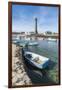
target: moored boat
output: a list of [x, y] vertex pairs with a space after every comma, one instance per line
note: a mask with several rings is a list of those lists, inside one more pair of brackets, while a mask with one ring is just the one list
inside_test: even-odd
[[31, 64], [32, 65], [40, 69], [46, 68], [48, 66], [50, 59], [46, 57], [42, 56], [32, 52], [26, 51], [24, 53], [25, 60]]
[[29, 42], [28, 45], [32, 46], [33, 45], [38, 45], [38, 42]]
[[48, 38], [47, 40], [49, 41], [56, 42], [57, 40], [56, 39]]

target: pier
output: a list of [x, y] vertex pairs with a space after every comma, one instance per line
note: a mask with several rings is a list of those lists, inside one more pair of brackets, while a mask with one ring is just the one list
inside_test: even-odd
[[32, 85], [32, 83], [28, 75], [27, 74], [26, 70], [25, 72], [25, 67], [22, 55], [22, 47], [17, 46], [16, 44], [12, 44], [12, 86], [14, 87], [16, 85]]

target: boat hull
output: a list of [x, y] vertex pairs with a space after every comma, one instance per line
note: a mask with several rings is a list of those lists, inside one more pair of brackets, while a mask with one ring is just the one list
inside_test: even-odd
[[27, 45], [31, 46], [35, 46], [39, 44], [33, 44], [30, 43]]
[[44, 68], [48, 67], [50, 60], [46, 61], [42, 66], [38, 66], [36, 65], [32, 62], [26, 57], [24, 55], [24, 58], [25, 62], [26, 62], [32, 66], [37, 68], [40, 69], [46, 69]]

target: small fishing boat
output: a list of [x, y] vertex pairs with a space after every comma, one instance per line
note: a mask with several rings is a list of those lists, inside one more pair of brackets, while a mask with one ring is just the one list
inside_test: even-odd
[[12, 40], [12, 43], [17, 44], [20, 42], [17, 40]]
[[23, 41], [19, 41], [18, 45], [24, 47], [28, 46], [28, 42], [23, 42], [25, 41], [21, 42]]
[[28, 44], [29, 46], [38, 45], [38, 42], [29, 42]]
[[54, 42], [58, 41], [56, 39], [48, 38], [48, 41]]
[[32, 65], [40, 69], [46, 68], [48, 66], [50, 59], [46, 57], [42, 56], [32, 52], [26, 51], [24, 53], [24, 57], [26, 61], [30, 63]]
[[22, 47], [25, 47], [27, 45], [24, 43], [19, 43], [18, 45]]

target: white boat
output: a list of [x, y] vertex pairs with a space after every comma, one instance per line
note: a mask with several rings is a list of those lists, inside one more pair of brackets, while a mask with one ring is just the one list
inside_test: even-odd
[[17, 40], [12, 40], [12, 43], [17, 44], [18, 44], [19, 41]]
[[32, 65], [40, 69], [42, 69], [48, 66], [50, 59], [46, 57], [36, 54], [32, 52], [25, 51], [24, 54], [25, 60], [31, 64]]
[[54, 41], [54, 42], [58, 40], [55, 39], [49, 38], [46, 40], [50, 41]]
[[24, 43], [18, 43], [19, 46], [24, 47], [27, 45]]
[[38, 45], [38, 42], [29, 42], [28, 45], [32, 46], [33, 45]]

